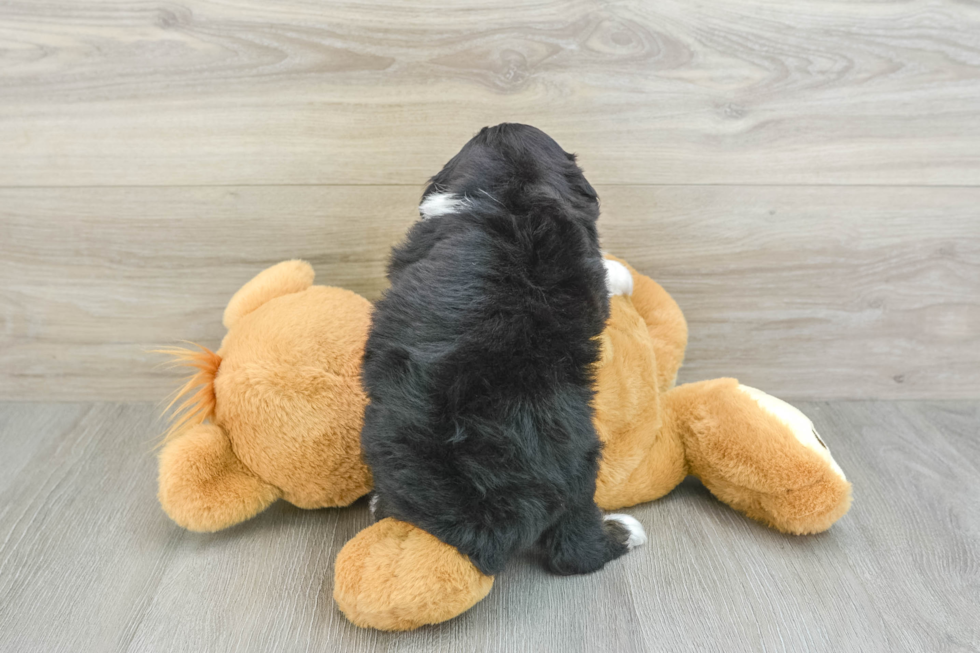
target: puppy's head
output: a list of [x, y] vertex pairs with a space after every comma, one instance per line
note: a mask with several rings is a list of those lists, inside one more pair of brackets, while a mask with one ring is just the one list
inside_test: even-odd
[[485, 127], [464, 146], [432, 179], [422, 197], [420, 212], [425, 219], [459, 212], [475, 204], [495, 203], [512, 214], [529, 215], [542, 210], [555, 210], [574, 219], [594, 224], [599, 212], [597, 195], [576, 163], [574, 155], [566, 152], [549, 136], [537, 128], [522, 124], [505, 123], [492, 127]]

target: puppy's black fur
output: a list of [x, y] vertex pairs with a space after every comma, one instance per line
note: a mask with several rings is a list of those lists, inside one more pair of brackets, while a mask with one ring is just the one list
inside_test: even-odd
[[525, 125], [505, 124], [482, 129], [432, 180], [422, 200], [436, 193], [450, 193], [464, 202], [454, 213], [419, 221], [392, 254], [388, 272], [391, 287], [376, 306], [363, 364], [363, 380], [370, 400], [362, 434], [363, 453], [372, 470], [378, 499], [376, 517], [392, 516], [416, 525], [465, 553], [484, 574], [499, 573], [512, 553], [539, 543], [550, 570], [565, 574], [592, 572], [627, 551], [628, 530], [615, 521], [604, 521], [593, 500], [600, 445], [592, 423], [593, 368], [600, 354], [597, 340], [610, 311], [596, 228], [599, 200], [573, 159], [542, 131]]

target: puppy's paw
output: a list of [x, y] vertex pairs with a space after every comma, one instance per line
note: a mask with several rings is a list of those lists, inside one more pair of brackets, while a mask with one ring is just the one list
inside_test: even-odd
[[622, 264], [616, 261], [604, 259], [604, 263], [606, 270], [606, 283], [609, 296], [622, 295], [631, 295], [633, 291], [633, 279], [631, 274], [627, 268]]
[[606, 515], [603, 520], [614, 522], [621, 526], [626, 533], [625, 543], [628, 549], [633, 549], [646, 543], [648, 539], [644, 529], [638, 520], [629, 515], [619, 513]]
[[369, 509], [374, 522], [378, 522], [386, 518], [393, 516], [389, 502], [376, 491], [371, 494], [369, 502]]

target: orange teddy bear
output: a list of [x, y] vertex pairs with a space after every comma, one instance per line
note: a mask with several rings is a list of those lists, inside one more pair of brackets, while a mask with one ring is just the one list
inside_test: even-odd
[[[166, 350], [180, 363], [199, 370], [177, 394], [183, 401], [160, 454], [159, 499], [165, 511], [178, 524], [195, 531], [214, 531], [249, 519], [280, 497], [302, 508], [343, 507], [372, 490], [371, 472], [361, 460], [359, 435], [366, 399], [360, 384], [360, 364], [370, 322], [371, 303], [350, 291], [313, 285], [313, 269], [303, 261], [286, 261], [263, 271], [236, 293], [224, 313], [227, 332], [218, 351]], [[786, 533], [801, 534], [825, 531], [849, 509], [852, 489], [807, 417], [792, 406], [729, 378], [673, 386], [687, 341], [687, 326], [679, 307], [662, 287], [611, 256], [632, 276], [632, 294], [611, 297], [611, 316], [602, 337], [602, 358], [598, 367], [594, 422], [604, 445], [595, 500], [605, 511], [631, 506], [665, 496], [688, 475], [696, 475], [717, 498], [750, 517]], [[369, 526], [343, 547], [336, 560], [334, 599], [354, 624], [386, 630], [406, 630], [451, 619], [488, 595], [494, 578], [482, 575], [459, 551], [412, 525], [389, 518]]]

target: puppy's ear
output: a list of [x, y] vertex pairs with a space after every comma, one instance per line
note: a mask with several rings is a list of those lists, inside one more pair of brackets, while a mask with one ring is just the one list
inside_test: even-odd
[[263, 510], [280, 496], [280, 491], [254, 474], [238, 459], [224, 430], [215, 424], [201, 424], [188, 429], [178, 437], [168, 442], [161, 452], [159, 459], [159, 500], [164, 510], [177, 524], [192, 531], [213, 532], [249, 519]]
[[282, 262], [262, 271], [237, 291], [227, 305], [223, 318], [225, 328], [230, 329], [243, 317], [267, 302], [277, 297], [303, 291], [313, 284], [315, 274], [309, 263], [301, 260], [292, 260]]

